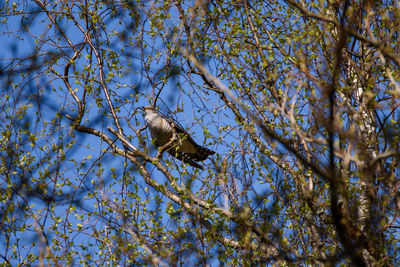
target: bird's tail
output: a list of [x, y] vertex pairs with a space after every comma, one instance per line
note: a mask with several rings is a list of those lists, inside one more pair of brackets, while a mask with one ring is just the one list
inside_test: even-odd
[[196, 148], [197, 152], [196, 154], [192, 155], [192, 159], [196, 161], [203, 161], [209, 156], [215, 154], [215, 151], [213, 151], [207, 148], [200, 146], [199, 146]]

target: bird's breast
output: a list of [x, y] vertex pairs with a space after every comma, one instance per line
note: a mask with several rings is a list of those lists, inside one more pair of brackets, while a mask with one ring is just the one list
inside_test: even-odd
[[171, 140], [173, 133], [172, 127], [171, 127], [167, 121], [160, 117], [154, 117], [150, 119], [152, 120], [148, 120], [149, 129], [152, 136], [156, 141], [159, 146], [163, 146], [164, 145]]

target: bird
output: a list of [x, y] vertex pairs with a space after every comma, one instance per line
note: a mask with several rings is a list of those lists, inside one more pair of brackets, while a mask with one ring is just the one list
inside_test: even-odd
[[208, 156], [215, 154], [216, 152], [197, 144], [190, 135], [181, 127], [179, 123], [172, 118], [164, 116], [159, 113], [151, 106], [146, 107], [140, 107], [144, 112], [144, 117], [150, 131], [152, 137], [155, 141], [156, 146], [161, 147], [167, 146], [167, 152], [179, 160], [192, 166], [203, 170], [205, 168], [196, 162], [203, 161], [208, 158]]

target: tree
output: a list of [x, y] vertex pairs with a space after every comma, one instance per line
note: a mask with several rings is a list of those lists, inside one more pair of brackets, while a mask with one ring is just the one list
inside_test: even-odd
[[[399, 265], [398, 251], [400, 198], [399, 189], [399, 110], [399, 7], [396, 1], [296, 1], [219, 1], [51, 1], [35, 0], [17, 3], [6, 2], [1, 8], [3, 54], [0, 67], [2, 87], [0, 193], [1, 257], [6, 264], [109, 265], [206, 265], [217, 264], [242, 265], [271, 263], [281, 265], [325, 265], [348, 264], [360, 266]], [[205, 171], [184, 164], [154, 147], [139, 107], [155, 104], [182, 124], [199, 143], [217, 152], [205, 164]]]

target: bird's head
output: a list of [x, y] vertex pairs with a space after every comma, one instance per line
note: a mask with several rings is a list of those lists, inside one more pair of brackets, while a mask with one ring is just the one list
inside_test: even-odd
[[137, 108], [146, 114], [151, 113], [149, 112], [153, 112], [155, 111], [154, 107], [150, 106], [142, 106]]
[[146, 107], [141, 107], [138, 109], [142, 110], [145, 120], [148, 122], [160, 117], [160, 115], [158, 114], [153, 106], [144, 106]]

